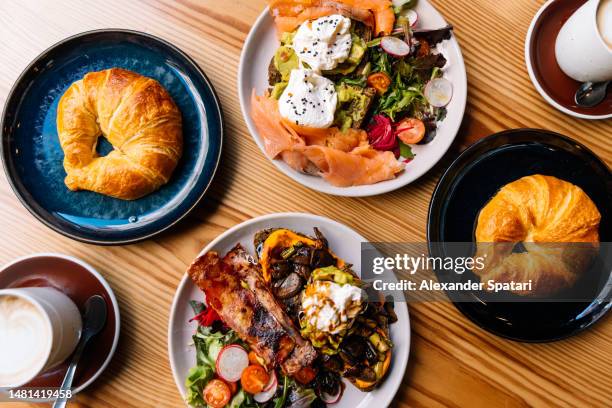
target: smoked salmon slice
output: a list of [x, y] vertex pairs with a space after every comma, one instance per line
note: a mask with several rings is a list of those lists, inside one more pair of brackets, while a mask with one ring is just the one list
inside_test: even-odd
[[350, 128], [344, 131], [342, 131], [336, 127], [319, 129], [299, 126], [294, 123], [283, 118], [281, 119], [285, 126], [294, 130], [298, 135], [304, 139], [307, 145], [314, 145], [325, 146], [346, 152], [348, 152], [361, 145], [368, 142], [368, 136], [366, 132], [360, 129], [356, 129]]
[[298, 28], [303, 22], [334, 14], [340, 14], [352, 19], [362, 22], [373, 29], [376, 35], [389, 35], [393, 30], [395, 22], [395, 17], [391, 0], [271, 0], [269, 3], [270, 11], [275, 20], [279, 35], [285, 32], [291, 32]]
[[280, 158], [297, 171], [320, 176], [334, 186], [343, 187], [373, 184], [393, 178], [404, 169], [404, 164], [397, 161], [392, 152], [383, 152], [375, 150], [369, 145], [366, 132], [359, 129], [350, 129], [344, 132], [337, 128], [315, 129], [300, 127], [285, 121], [280, 115], [277, 101], [267, 95], [259, 96], [253, 91], [251, 102], [251, 115], [259, 134], [263, 140], [266, 153], [271, 159]]
[[369, 146], [360, 146], [349, 152], [344, 152], [339, 150], [321, 146], [309, 146], [303, 149], [305, 157], [321, 170], [321, 176], [331, 184], [340, 187], [346, 187], [360, 185], [368, 185], [395, 178], [396, 174], [404, 170], [404, 165], [397, 160], [392, 152], [384, 152], [378, 151]]
[[281, 152], [290, 150], [297, 146], [305, 145], [305, 141], [292, 129], [286, 126], [282, 120], [279, 120], [278, 105], [277, 101], [267, 96], [257, 96], [254, 89], [251, 100], [252, 104], [252, 110], [251, 115], [257, 127], [260, 134], [265, 135], [265, 137], [262, 136], [264, 143], [264, 148], [268, 156], [275, 159]]

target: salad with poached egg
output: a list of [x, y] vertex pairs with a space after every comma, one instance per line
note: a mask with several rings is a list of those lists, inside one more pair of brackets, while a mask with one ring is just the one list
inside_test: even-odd
[[417, 29], [418, 16], [414, 8], [416, 1], [360, 0], [271, 0], [270, 10], [275, 20], [280, 44], [269, 66], [269, 91], [260, 97], [253, 92], [251, 115], [264, 142], [266, 152], [270, 157], [280, 159], [298, 171], [322, 177], [335, 186], [349, 186], [371, 184], [396, 177], [414, 157], [411, 146], [431, 142], [435, 136], [438, 122], [444, 119], [447, 105], [452, 97], [452, 83], [444, 77], [445, 57], [435, 49], [437, 44], [450, 37], [451, 26], [435, 30]]

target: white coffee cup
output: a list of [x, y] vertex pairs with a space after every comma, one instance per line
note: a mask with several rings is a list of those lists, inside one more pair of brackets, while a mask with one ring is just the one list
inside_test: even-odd
[[609, 27], [612, 23], [612, 13], [611, 0], [589, 0], [570, 17], [561, 29], [556, 40], [555, 49], [557, 62], [565, 74], [579, 82], [601, 82], [612, 80], [612, 48], [608, 44], [612, 39], [603, 37], [609, 33]]
[[80, 338], [82, 327], [81, 315], [77, 307], [71, 299], [56, 289], [43, 287], [0, 289], [0, 388], [14, 388], [26, 384], [38, 375], [56, 366], [67, 359], [74, 350]]

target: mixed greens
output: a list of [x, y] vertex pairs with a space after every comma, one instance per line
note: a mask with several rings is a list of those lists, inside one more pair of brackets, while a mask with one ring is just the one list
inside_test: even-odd
[[[224, 368], [220, 356], [224, 350], [237, 350], [237, 353], [249, 352], [248, 345], [241, 340], [234, 331], [224, 326], [215, 312], [200, 302], [192, 301], [191, 305], [195, 314], [194, 320], [198, 321], [198, 326], [193, 336], [193, 343], [196, 353], [196, 365], [190, 369], [185, 380], [185, 385], [187, 390], [186, 401], [191, 407], [204, 408], [281, 408], [285, 407], [298, 408], [313, 406], [324, 406], [313, 389], [300, 385], [288, 377], [275, 372], [269, 374], [257, 388], [256, 374], [249, 378], [249, 373], [263, 371], [256, 356], [250, 352], [248, 356], [248, 366], [242, 370], [239, 381], [228, 381], [225, 377]], [[236, 363], [235, 357], [231, 362]], [[252, 366], [256, 369], [249, 371]]]

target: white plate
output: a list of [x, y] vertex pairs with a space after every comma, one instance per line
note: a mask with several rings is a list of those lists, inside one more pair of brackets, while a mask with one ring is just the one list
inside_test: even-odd
[[[268, 215], [253, 219], [233, 227], [218, 237], [203, 249], [201, 255], [213, 249], [224, 255], [239, 241], [250, 253], [254, 254], [253, 237], [258, 230], [274, 227], [283, 227], [311, 235], [314, 227], [318, 227], [328, 240], [331, 248], [341, 258], [354, 265], [354, 270], [359, 273], [361, 269], [361, 242], [366, 242], [365, 238], [346, 226], [326, 218], [309, 214], [297, 213], [281, 213]], [[195, 351], [192, 345], [192, 338], [197, 322], [188, 323], [194, 314], [189, 304], [190, 300], [203, 300], [203, 294], [192, 282], [186, 274], [177, 288], [170, 315], [168, 351], [174, 379], [183, 398], [187, 395], [184, 383], [188, 371], [195, 363]], [[349, 408], [386, 407], [392, 400], [402, 381], [408, 360], [410, 345], [410, 326], [408, 310], [405, 302], [395, 302], [395, 311], [399, 320], [391, 326], [391, 338], [394, 344], [392, 363], [389, 374], [380, 387], [372, 392], [364, 393], [348, 383], [342, 399], [333, 408]]]
[[[445, 76], [453, 83], [454, 91], [453, 98], [448, 106], [448, 113], [446, 119], [438, 124], [437, 137], [428, 145], [417, 145], [412, 148], [416, 158], [408, 164], [405, 170], [394, 179], [371, 185], [348, 187], [336, 187], [319, 177], [307, 175], [294, 170], [281, 160], [272, 160], [275, 166], [292, 179], [314, 190], [333, 195], [359, 197], [381, 194], [398, 189], [414, 181], [428, 171], [443, 157], [455, 138], [463, 119], [467, 98], [467, 80], [464, 62], [458, 42], [453, 34], [451, 39], [440, 44], [437, 49], [443, 53], [448, 61], [444, 69]], [[238, 75], [239, 96], [243, 115], [250, 132], [265, 156], [264, 144], [250, 116], [251, 106], [251, 95], [254, 88], [259, 96], [268, 88], [268, 68], [270, 61], [279, 45], [273, 20], [266, 8], [254, 25], [250, 32], [243, 48]], [[439, 12], [426, 0], [420, 0], [416, 8], [419, 16], [417, 28], [440, 28], [447, 24]]]

